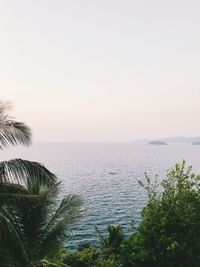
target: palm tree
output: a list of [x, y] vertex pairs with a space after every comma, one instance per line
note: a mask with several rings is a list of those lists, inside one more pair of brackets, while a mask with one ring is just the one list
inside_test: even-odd
[[109, 236], [103, 237], [97, 227], [98, 226], [95, 226], [95, 230], [97, 234], [98, 238], [102, 248], [105, 249], [106, 249], [110, 252], [115, 254], [119, 253], [121, 244], [124, 239], [124, 233], [122, 227], [119, 225], [110, 225], [107, 227], [108, 235]]
[[[46, 256], [50, 257], [56, 253], [62, 247], [67, 233], [68, 227], [77, 218], [80, 213], [81, 199], [74, 195], [70, 195], [66, 197], [59, 204], [58, 199], [59, 182], [56, 176], [39, 163], [18, 159], [13, 159], [8, 161], [0, 162], [0, 266], [19, 266], [24, 267], [41, 265], [41, 260]], [[31, 142], [31, 131], [24, 123], [16, 121], [7, 114], [10, 108], [8, 104], [0, 102], [0, 149], [13, 145], [23, 144], [28, 146]]]
[[20, 144], [25, 145], [29, 145], [31, 142], [31, 137], [32, 137], [30, 128], [25, 124], [22, 122], [17, 121], [14, 119], [8, 114], [12, 106], [8, 103], [2, 102], [0, 100], [0, 149], [4, 149], [2, 148], [7, 147], [10, 145], [16, 145]]
[[[8, 255], [7, 251], [12, 254], [13, 258], [17, 259], [17, 266], [22, 263], [22, 266], [36, 266], [46, 257], [51, 258], [63, 247], [69, 230], [69, 227], [80, 214], [81, 199], [74, 195], [65, 196], [59, 204], [58, 195], [59, 184], [52, 186], [41, 184], [39, 180], [30, 180], [27, 186], [9, 183], [0, 186], [0, 204], [2, 208], [9, 225], [4, 223], [4, 233], [2, 236], [2, 241], [7, 242], [6, 251], [4, 249], [4, 256]], [[8, 239], [10, 231], [13, 235]], [[5, 199], [5, 195], [7, 195], [6, 201]], [[13, 262], [11, 266], [15, 266]]]

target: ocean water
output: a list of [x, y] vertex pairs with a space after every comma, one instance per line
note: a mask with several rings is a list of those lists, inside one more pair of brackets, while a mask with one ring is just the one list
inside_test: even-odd
[[42, 163], [58, 176], [59, 180], [62, 181], [60, 197], [70, 193], [74, 193], [80, 195], [84, 201], [84, 211], [79, 221], [74, 225], [69, 237], [66, 241], [66, 246], [71, 248], [87, 241], [97, 245], [97, 238], [94, 229], [94, 225], [97, 225], [103, 235], [106, 233], [107, 224], [121, 224], [126, 234], [133, 232], [132, 224], [133, 220], [136, 225], [140, 222], [140, 218], [141, 211], [147, 200], [146, 192], [138, 184], [138, 180], [143, 180], [145, 171], [151, 178], [158, 174], [158, 179], [162, 180], [165, 176], [166, 172], [169, 168], [173, 167], [175, 163], [180, 162], [185, 159], [188, 165], [192, 165], [195, 172], [200, 173], [200, 146], [193, 146], [189, 144], [174, 144], [166, 146], [158, 146], [129, 143], [63, 143], [37, 143], [28, 148], [20, 147], [4, 150], [1, 154], [1, 160], [16, 158], [20, 158], [37, 161]]

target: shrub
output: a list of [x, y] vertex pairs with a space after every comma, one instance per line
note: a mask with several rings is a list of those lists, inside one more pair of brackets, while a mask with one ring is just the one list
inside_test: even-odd
[[198, 267], [200, 260], [200, 177], [191, 172], [192, 168], [186, 168], [184, 161], [182, 164], [177, 164], [173, 169], [168, 172], [167, 177], [161, 184], [163, 189], [162, 193], [157, 192], [154, 190], [149, 190], [151, 184], [147, 187], [150, 197], [149, 202], [143, 210], [142, 215], [142, 220], [137, 232], [130, 238], [124, 246], [123, 252], [127, 257], [123, 256], [126, 266], [144, 266], [187, 267], [189, 266]]

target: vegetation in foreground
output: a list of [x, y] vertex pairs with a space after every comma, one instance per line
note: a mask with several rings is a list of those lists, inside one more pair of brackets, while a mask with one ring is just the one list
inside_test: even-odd
[[80, 247], [79, 251], [71, 252], [62, 251], [55, 256], [55, 260], [59, 260], [72, 267], [169, 267], [200, 267], [200, 176], [196, 175], [191, 172], [191, 167], [187, 168], [184, 161], [182, 164], [177, 164], [173, 169], [169, 171], [165, 180], [161, 183], [160, 188], [156, 183], [152, 184], [148, 176], [146, 176], [146, 184], [140, 183], [147, 191], [149, 197], [149, 201], [142, 211], [142, 219], [140, 224], [136, 231], [125, 240], [121, 226], [109, 226], [107, 237], [98, 236], [101, 245], [100, 249], [87, 245]]
[[[64, 244], [68, 230], [80, 214], [82, 202], [76, 195], [66, 196], [60, 203], [57, 198], [59, 189], [59, 184], [57, 178], [41, 164], [20, 159], [0, 162], [0, 266], [19, 267], [102, 267], [191, 267], [200, 267], [200, 176], [192, 173], [191, 167], [186, 167], [185, 162], [178, 164], [168, 172], [165, 180], [160, 184], [152, 183], [148, 176], [146, 176], [146, 183], [139, 182], [147, 192], [149, 199], [142, 212], [142, 219], [140, 225], [129, 237], [125, 238], [121, 226], [108, 225], [108, 235], [103, 237], [96, 227], [96, 230], [100, 245], [100, 249], [87, 244], [82, 244], [77, 251], [69, 252], [64, 248]], [[18, 144], [29, 144], [31, 140], [30, 129], [24, 124], [11, 119], [7, 114], [7, 105], [0, 103], [0, 148]]]
[[[79, 215], [82, 204], [80, 198], [74, 195], [65, 196], [59, 203], [58, 198], [59, 183], [57, 177], [42, 165], [40, 163], [19, 159], [12, 159], [12, 160], [0, 162], [0, 267], [12, 266], [15, 267], [42, 266], [44, 257], [52, 258], [63, 246], [70, 226]], [[13, 120], [8, 114], [9, 109], [9, 105], [4, 103], [0, 103], [0, 148], [2, 149], [11, 145], [15, 145], [20, 144], [29, 145], [31, 141], [31, 131], [24, 123]]]

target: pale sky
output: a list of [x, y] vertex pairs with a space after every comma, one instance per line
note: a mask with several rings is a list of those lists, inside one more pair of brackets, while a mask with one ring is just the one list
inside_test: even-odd
[[0, 81], [1, 99], [11, 101], [15, 107], [13, 114], [19, 119], [26, 122], [32, 128], [35, 141], [73, 142], [103, 141], [128, 141], [133, 139], [144, 138], [154, 139], [159, 137], [178, 136], [200, 136], [200, 1], [168, 0], [137, 0], [33, 0], [0, 0]]

